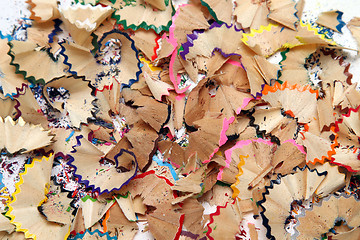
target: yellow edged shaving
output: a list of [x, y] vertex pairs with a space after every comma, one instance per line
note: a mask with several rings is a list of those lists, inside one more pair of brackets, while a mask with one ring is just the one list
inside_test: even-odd
[[[35, 177], [34, 182], [37, 181], [42, 180], [43, 176], [37, 177], [32, 176], [28, 175], [29, 171], [38, 169], [45, 174], [48, 174], [49, 176], [48, 180], [46, 184], [44, 184], [43, 193], [44, 197], [36, 206], [30, 205], [27, 207], [32, 208], [36, 208], [37, 212], [37, 207], [42, 205], [48, 198], [44, 196], [48, 193], [49, 187], [50, 177], [50, 171], [45, 171], [52, 168], [53, 159], [54, 155], [52, 154], [48, 157], [43, 157], [39, 159], [34, 158], [31, 164], [26, 164], [24, 172], [19, 174], [19, 181], [15, 185], [16, 190], [13, 195], [13, 200], [9, 202], [8, 206], [9, 208], [5, 215], [11, 219], [10, 222], [16, 226], [16, 231], [24, 233], [26, 238], [39, 239], [37, 235], [33, 231], [26, 227], [24, 223], [21, 222], [17, 219], [25, 216], [17, 216], [14, 212], [18, 210], [23, 213], [25, 209], [18, 209], [14, 208], [14, 203], [20, 200], [19, 196], [22, 192], [21, 187], [26, 181], [26, 177]], [[45, 234], [51, 233], [51, 230], [48, 228], [57, 228], [53, 233], [58, 232], [56, 233], [65, 232], [60, 230], [60, 228], [66, 229], [66, 226], [62, 226], [48, 222], [52, 227], [47, 228], [47, 232]], [[34, 225], [39, 223], [36, 218], [43, 218], [43, 221], [48, 221], [41, 215], [39, 211], [37, 216], [32, 215], [31, 218], [28, 218]], [[70, 226], [64, 236], [66, 240], [70, 233]], [[49, 166], [40, 166], [44, 165], [44, 161]], [[59, 239], [57, 238], [51, 238], [54, 239]]]
[[249, 37], [254, 37], [256, 33], [263, 33], [265, 31], [270, 31], [272, 27], [279, 27], [279, 25], [270, 23], [270, 24], [266, 26], [262, 26], [258, 29], [251, 29], [250, 33], [245, 33], [243, 34], [243, 38], [241, 40], [248, 46], [249, 46], [248, 41], [249, 41]]

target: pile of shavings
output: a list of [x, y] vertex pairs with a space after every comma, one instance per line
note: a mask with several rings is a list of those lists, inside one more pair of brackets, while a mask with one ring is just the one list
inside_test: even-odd
[[27, 0], [27, 6], [31, 14], [25, 37], [17, 38], [16, 32], [0, 34], [0, 151], [0, 238], [15, 239], [248, 239], [358, 239], [360, 235], [360, 93], [351, 73], [346, 51], [357, 51], [337, 44], [328, 32], [340, 32], [347, 27], [360, 45], [360, 18], [354, 18], [346, 24], [342, 19], [343, 13], [337, 10], [323, 12], [314, 24], [300, 20], [305, 1], [279, 0], [266, 1], [258, 0], [193, 0], [181, 5], [170, 0], [79, 0], [75, 1]]

